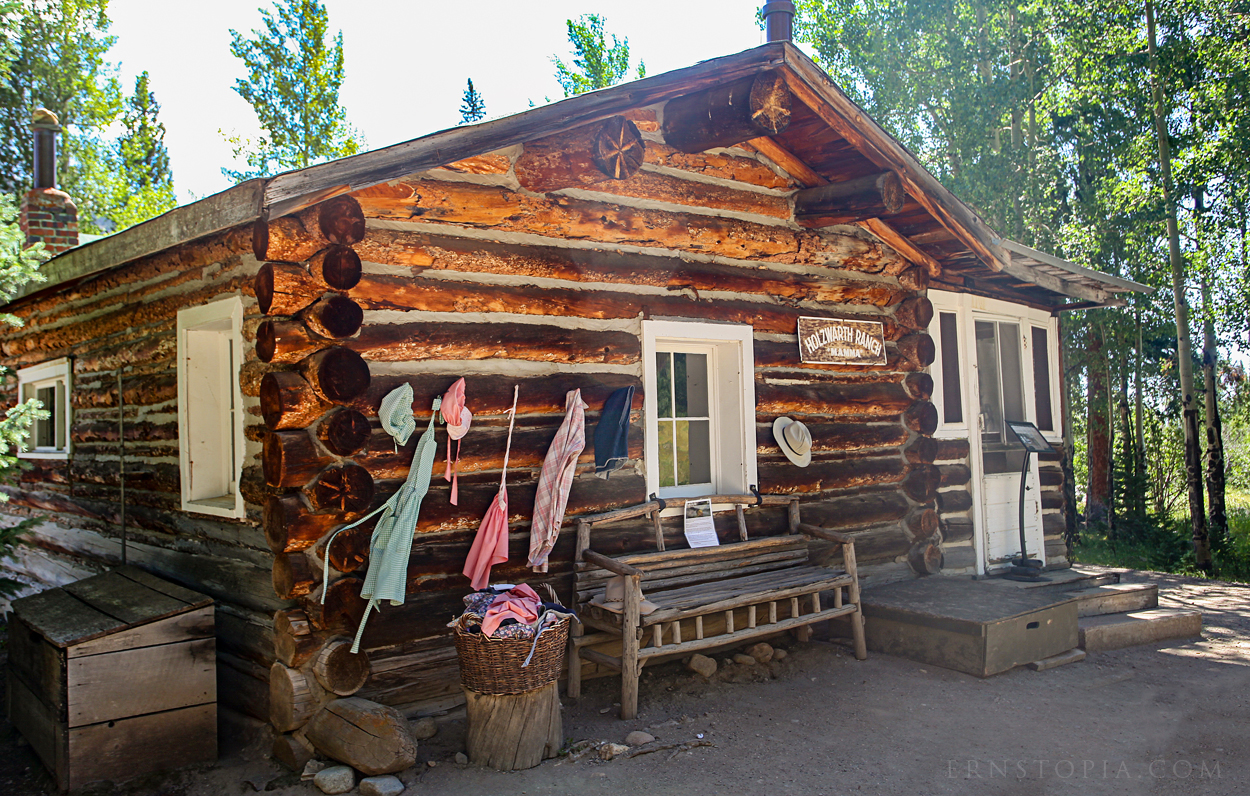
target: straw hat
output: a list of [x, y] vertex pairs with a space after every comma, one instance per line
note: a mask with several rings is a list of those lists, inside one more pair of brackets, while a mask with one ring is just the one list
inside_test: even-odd
[[784, 416], [776, 419], [773, 428], [774, 436], [782, 451], [791, 462], [800, 467], [807, 467], [811, 461], [812, 438], [809, 430], [803, 423]]
[[[623, 613], [625, 596], [626, 580], [624, 576], [616, 576], [609, 580], [604, 592], [593, 598], [591, 603], [614, 613]], [[649, 615], [660, 607], [646, 599], [644, 595], [640, 603], [640, 615]]]

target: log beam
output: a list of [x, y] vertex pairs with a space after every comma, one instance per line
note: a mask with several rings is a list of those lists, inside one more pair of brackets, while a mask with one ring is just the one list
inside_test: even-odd
[[318, 573], [303, 552], [276, 554], [272, 571], [272, 580], [275, 593], [282, 600], [292, 599], [310, 594], [317, 584]]
[[714, 148], [732, 146], [752, 139], [779, 134], [788, 128], [791, 116], [791, 94], [779, 72], [765, 72], [756, 76], [711, 88], [669, 101], [664, 110], [663, 134], [667, 144], [682, 152], [697, 153]]
[[267, 318], [258, 325], [256, 336], [256, 353], [261, 362], [275, 364], [286, 364], [298, 362], [316, 351], [329, 345], [328, 341], [312, 334], [306, 326], [298, 320], [277, 319]]
[[839, 224], [848, 224], [884, 215], [892, 215], [902, 211], [907, 201], [907, 196], [897, 173], [892, 170], [858, 178], [800, 190], [795, 193], [795, 218], [801, 225], [809, 227], [821, 227]]
[[304, 266], [290, 263], [280, 263], [266, 262], [258, 271], [254, 280], [254, 290], [261, 312], [268, 315], [292, 315], [316, 301], [323, 291], [322, 287], [312, 278]]
[[[267, 428], [273, 431], [306, 428], [331, 408], [332, 404], [322, 399], [298, 372], [268, 372], [262, 377], [259, 391], [261, 414]], [[258, 329], [258, 350], [260, 346]]]
[[516, 161], [514, 170], [521, 187], [539, 194], [569, 188], [582, 188], [611, 179], [618, 180], [627, 179], [635, 174], [644, 161], [646, 144], [634, 123], [620, 115], [600, 122], [525, 143], [522, 155]]
[[273, 220], [258, 220], [253, 226], [253, 251], [257, 259], [292, 263], [305, 261], [331, 244], [350, 245], [360, 242], [364, 238], [365, 226], [364, 215], [358, 202], [350, 196], [341, 195], [302, 211]]
[[913, 570], [920, 575], [934, 575], [941, 571], [944, 558], [940, 544], [933, 537], [921, 541], [913, 545], [908, 552], [908, 561]]

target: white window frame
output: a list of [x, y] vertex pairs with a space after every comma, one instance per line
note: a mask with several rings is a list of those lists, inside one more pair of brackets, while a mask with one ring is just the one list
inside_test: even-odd
[[646, 492], [669, 500], [709, 495], [707, 488], [686, 486], [659, 487], [659, 470], [656, 353], [669, 345], [694, 349], [701, 348], [709, 352], [709, 401], [712, 412], [712, 494], [747, 494], [750, 486], [758, 483], [757, 477], [753, 339], [751, 325], [659, 320], [642, 322], [642, 340], [644, 377], [645, 455]]
[[[241, 299], [237, 296], [177, 312], [177, 355], [179, 451], [182, 507], [184, 511], [238, 519], [245, 517], [245, 506], [239, 487], [245, 451], [243, 400], [239, 376], [243, 355], [242, 341], [243, 307]], [[191, 362], [189, 336], [193, 332], [214, 332], [227, 336], [232, 366], [217, 374], [205, 374], [202, 378], [216, 379], [230, 398], [229, 405], [214, 418], [204, 419], [191, 417], [191, 393], [195, 386], [191, 383], [200, 375], [193, 372], [195, 364]], [[222, 495], [204, 498], [192, 498], [195, 464], [192, 460], [192, 442], [194, 432], [204, 433], [200, 423], [209, 423], [209, 433], [223, 433], [223, 443], [232, 442], [233, 457], [222, 463], [229, 468], [229, 486]]]
[[[64, 381], [65, 401], [62, 415], [55, 419], [61, 423], [65, 434], [65, 443], [63, 448], [53, 447], [34, 447], [34, 442], [37, 438], [37, 426], [40, 421], [32, 423], [27, 443], [17, 453], [19, 458], [64, 460], [68, 459], [72, 448], [71, 432], [72, 408], [72, 368], [70, 359], [66, 357], [17, 370], [19, 402], [23, 402], [37, 396], [33, 395], [38, 389], [60, 381]], [[56, 407], [45, 407], [51, 415], [55, 415]]]

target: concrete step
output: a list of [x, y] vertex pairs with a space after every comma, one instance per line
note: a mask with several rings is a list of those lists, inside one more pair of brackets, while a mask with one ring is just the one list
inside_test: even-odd
[[1079, 620], [1079, 646], [1089, 652], [1100, 652], [1168, 640], [1196, 637], [1200, 635], [1202, 626], [1202, 615], [1199, 611], [1162, 608], [1157, 608], [1122, 614], [1115, 614], [1087, 617]]
[[1084, 588], [1067, 592], [1078, 599], [1078, 617], [1096, 616], [1153, 609], [1158, 607], [1158, 586], [1150, 583], [1116, 583], [1089, 588]]
[[1047, 571], [1040, 574], [1047, 580], [1034, 582], [1002, 581], [1018, 588], [1033, 589], [1044, 589], [1050, 591], [1065, 592], [1077, 589], [1093, 588], [1120, 583], [1120, 572], [1102, 572], [1085, 570], [1075, 567], [1062, 569]]

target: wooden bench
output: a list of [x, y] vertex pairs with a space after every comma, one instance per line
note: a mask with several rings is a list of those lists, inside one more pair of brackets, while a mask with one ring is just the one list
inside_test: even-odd
[[[734, 505], [740, 541], [712, 547], [666, 551], [660, 519], [664, 504], [658, 500], [615, 511], [579, 518], [574, 602], [583, 625], [575, 625], [570, 638], [568, 696], [579, 697], [583, 659], [620, 671], [622, 683], [620, 717], [629, 720], [637, 714], [638, 679], [648, 659], [738, 644], [755, 637], [792, 629], [803, 640], [810, 638], [811, 624], [841, 616], [850, 616], [855, 655], [862, 661], [866, 655], [853, 537], [800, 522], [799, 499], [787, 496], [712, 496], [713, 505]], [[647, 516], [653, 521], [655, 550], [611, 557], [592, 550], [591, 532], [596, 525]], [[744, 508], [758, 505], [786, 507], [788, 535], [749, 539]], [[844, 572], [812, 564], [807, 549], [810, 537], [841, 544]], [[623, 611], [617, 614], [591, 602], [615, 576], [624, 576], [626, 583]], [[616, 657], [587, 647], [619, 640], [622, 652]], [[647, 616], [640, 615], [642, 592], [658, 608]], [[823, 606], [821, 594], [832, 591], [833, 606]]]

